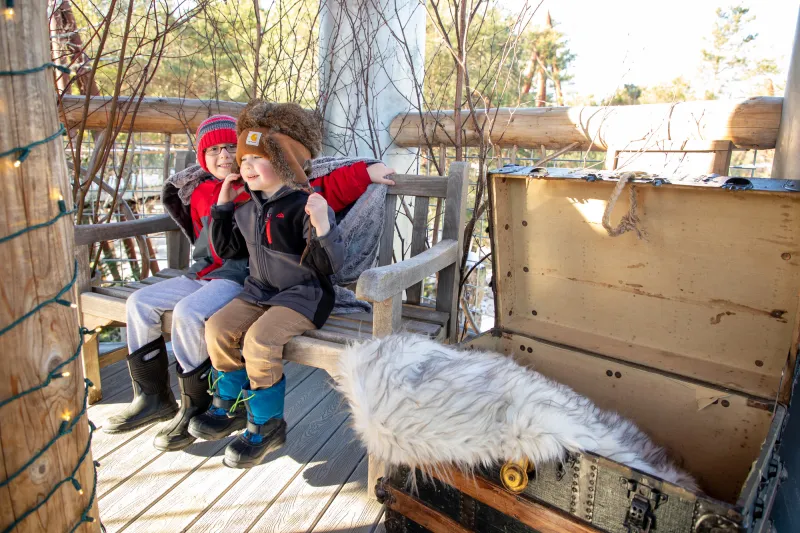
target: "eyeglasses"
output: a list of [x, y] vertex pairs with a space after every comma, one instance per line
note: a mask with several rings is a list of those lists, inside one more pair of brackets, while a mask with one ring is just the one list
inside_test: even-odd
[[204, 154], [208, 155], [213, 157], [219, 155], [223, 148], [230, 154], [235, 154], [237, 148], [237, 144], [225, 144], [221, 145], [218, 145], [205, 149]]

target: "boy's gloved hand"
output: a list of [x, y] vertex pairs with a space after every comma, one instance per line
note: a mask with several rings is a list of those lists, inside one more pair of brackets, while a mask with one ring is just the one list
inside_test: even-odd
[[312, 226], [316, 229], [317, 237], [322, 237], [330, 231], [330, 222], [328, 216], [328, 204], [324, 197], [317, 193], [314, 193], [309, 196], [305, 209], [305, 211], [309, 216]]
[[220, 191], [217, 202], [217, 205], [225, 204], [233, 201], [239, 193], [234, 187], [242, 184], [242, 180], [240, 174], [229, 174], [225, 179]]
[[367, 171], [369, 175], [371, 182], [378, 184], [395, 185], [394, 181], [386, 178], [386, 176], [397, 173], [395, 170], [388, 167], [382, 163], [377, 163], [367, 167]]

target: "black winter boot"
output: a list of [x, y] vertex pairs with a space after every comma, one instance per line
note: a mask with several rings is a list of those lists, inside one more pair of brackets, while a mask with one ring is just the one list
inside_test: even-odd
[[189, 421], [188, 431], [190, 435], [207, 440], [220, 440], [235, 432], [245, 428], [247, 418], [245, 406], [238, 399], [242, 386], [248, 380], [245, 368], [231, 372], [222, 372], [212, 368], [211, 388], [207, 391], [213, 394], [210, 407], [203, 413], [197, 415]]
[[184, 372], [180, 364], [176, 362], [176, 369], [180, 390], [180, 409], [173, 419], [162, 427], [153, 442], [155, 448], [162, 451], [172, 451], [184, 449], [193, 443], [197, 439], [188, 433], [188, 427], [191, 419], [207, 410], [211, 403], [211, 397], [208, 393], [207, 387], [208, 383], [208, 376], [211, 370], [211, 362], [208, 358], [198, 367], [188, 372]]
[[[171, 418], [179, 409], [169, 384], [168, 357], [164, 337], [160, 337], [128, 355], [127, 361], [132, 381], [134, 397], [131, 403], [120, 413], [109, 418], [104, 427], [105, 433], [119, 433], [133, 430], [155, 421]], [[156, 351], [159, 353], [153, 358], [145, 362], [144, 357]]]
[[246, 431], [239, 435], [226, 447], [223, 462], [226, 466], [233, 468], [249, 468], [259, 465], [267, 454], [282, 447], [286, 440], [287, 425], [283, 418], [285, 386], [285, 376], [280, 381], [271, 387], [264, 389], [251, 390], [248, 382], [242, 389], [243, 400], [247, 406], [247, 422]]

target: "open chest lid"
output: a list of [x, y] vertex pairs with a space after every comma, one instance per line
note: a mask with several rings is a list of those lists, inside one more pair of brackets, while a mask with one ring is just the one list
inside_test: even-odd
[[772, 401], [787, 402], [798, 342], [800, 295], [800, 181], [716, 177], [680, 178], [674, 177], [626, 176], [627, 185], [619, 194], [606, 225], [615, 230], [625, 214], [630, 230], [613, 238], [603, 225], [603, 216], [621, 173], [509, 166], [489, 173], [492, 226], [493, 271], [496, 300], [496, 328], [629, 362], [705, 384]]

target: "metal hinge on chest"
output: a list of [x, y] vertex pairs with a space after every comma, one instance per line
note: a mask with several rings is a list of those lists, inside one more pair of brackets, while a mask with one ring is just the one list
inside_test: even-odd
[[653, 513], [661, 503], [667, 502], [668, 496], [660, 492], [634, 480], [620, 478], [621, 483], [628, 489], [628, 497], [631, 502], [623, 525], [626, 527], [629, 533], [648, 533], [654, 526], [655, 517]]

